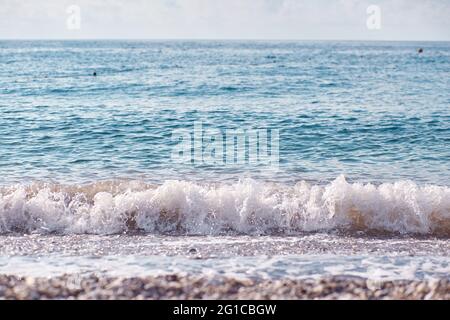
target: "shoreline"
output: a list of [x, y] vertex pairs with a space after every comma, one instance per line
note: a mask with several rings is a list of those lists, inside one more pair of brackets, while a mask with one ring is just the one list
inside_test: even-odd
[[414, 237], [409, 235], [385, 237], [365, 235], [348, 235], [336, 233], [307, 233], [299, 235], [283, 236], [251, 236], [245, 235], [229, 236], [197, 236], [145, 235], [89, 235], [85, 234], [77, 235], [44, 235], [36, 234], [14, 235], [0, 235], [0, 256], [42, 256], [57, 255], [80, 256], [134, 255], [141, 256], [199, 256], [203, 258], [218, 257], [234, 257], [268, 255], [304, 255], [308, 254], [319, 255], [325, 254], [340, 255], [388, 255], [425, 256], [432, 255], [446, 257], [450, 257], [450, 243], [447, 238], [425, 237]]
[[225, 277], [197, 277], [173, 274], [164, 276], [123, 278], [119, 277], [99, 277], [95, 275], [79, 275], [74, 274], [55, 277], [45, 278], [23, 277], [0, 275], [0, 299], [16, 299], [20, 300], [47, 299], [68, 299], [91, 300], [119, 299], [148, 300], [160, 299], [164, 300], [173, 299], [193, 300], [212, 299], [282, 300], [297, 299], [354, 299], [358, 300], [377, 299], [440, 300], [450, 300], [450, 278], [444, 278], [433, 280], [410, 280], [376, 281], [358, 277], [344, 276], [325, 277], [320, 279], [308, 279], [298, 280], [292, 279], [270, 280], [254, 280]]

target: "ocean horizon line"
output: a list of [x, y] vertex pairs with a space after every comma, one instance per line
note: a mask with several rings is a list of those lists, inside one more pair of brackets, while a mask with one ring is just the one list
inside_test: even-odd
[[74, 41], [146, 41], [150, 42], [171, 41], [195, 41], [202, 42], [206, 41], [229, 42], [247, 42], [245, 41], [254, 42], [341, 42], [345, 43], [352, 42], [368, 42], [372, 43], [391, 42], [415, 43], [419, 42], [424, 43], [450, 43], [450, 39], [446, 40], [413, 40], [379, 39], [291, 39], [273, 38], [269, 39], [247, 38], [0, 38], [0, 41]]

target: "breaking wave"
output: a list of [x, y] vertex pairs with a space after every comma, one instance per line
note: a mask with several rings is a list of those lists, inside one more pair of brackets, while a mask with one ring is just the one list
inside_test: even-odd
[[288, 235], [304, 232], [325, 232], [334, 230], [410, 234], [438, 235], [450, 238], [450, 188], [446, 186], [425, 185], [420, 186], [411, 181], [401, 181], [378, 185], [347, 182], [343, 175], [327, 185], [315, 185], [302, 181], [293, 186], [261, 182], [249, 179], [232, 184], [203, 184], [186, 181], [167, 181], [160, 185], [152, 185], [137, 181], [98, 182], [94, 184], [79, 186], [75, 185], [39, 184], [9, 186], [0, 189], [0, 234], [21, 232], [26, 233], [95, 234], [114, 234], [128, 232], [139, 232], [153, 234], [182, 234], [209, 235], [232, 234], [279, 234]]

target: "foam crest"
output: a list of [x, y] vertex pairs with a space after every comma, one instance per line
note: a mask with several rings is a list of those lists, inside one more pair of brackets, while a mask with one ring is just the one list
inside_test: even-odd
[[232, 184], [200, 184], [187, 181], [168, 181], [158, 186], [137, 181], [125, 182], [105, 182], [84, 186], [68, 186], [39, 184], [10, 186], [0, 190], [0, 233], [24, 232], [29, 233], [96, 234], [112, 234], [130, 232], [209, 235], [228, 234], [295, 234], [301, 232], [309, 232], [339, 230], [351, 232], [357, 231], [408, 234], [438, 235], [450, 238], [450, 187], [432, 185], [420, 186], [411, 181], [401, 181], [379, 185], [354, 183], [349, 183], [341, 176], [327, 185], [315, 185], [302, 181], [293, 186], [268, 183], [248, 179]]

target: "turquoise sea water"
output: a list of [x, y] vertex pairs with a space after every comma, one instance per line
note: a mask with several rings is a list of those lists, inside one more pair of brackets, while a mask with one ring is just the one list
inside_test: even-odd
[[[167, 179], [213, 181], [235, 180], [246, 177], [290, 184], [303, 180], [321, 183], [331, 181], [343, 173], [349, 181], [380, 183], [409, 179], [419, 184], [450, 185], [450, 43], [372, 42], [272, 42], [164, 41], [0, 41], [0, 184], [5, 185], [38, 181], [77, 184], [122, 178], [161, 183]], [[173, 129], [193, 129], [194, 121], [202, 121], [204, 128], [232, 129], [244, 127], [278, 129], [280, 133], [280, 170], [275, 172], [249, 166], [208, 166], [200, 164], [174, 164], [170, 157], [174, 144], [171, 140]], [[423, 54], [416, 53], [419, 47], [425, 48]]]
[[[343, 42], [173, 41], [1, 41], [0, 49], [0, 232], [48, 232], [105, 234], [128, 232], [191, 234], [295, 234], [299, 232], [336, 230], [450, 235], [450, 43]], [[172, 134], [180, 129], [192, 133], [196, 122], [201, 122], [205, 130], [262, 129], [279, 130], [279, 168], [244, 163], [240, 165], [173, 162], [171, 155], [177, 143]]]
[[[358, 276], [381, 280], [449, 278], [450, 234], [450, 43], [341, 42], [93, 41], [0, 41], [0, 272], [6, 274], [52, 276], [62, 273], [134, 276], [174, 273], [211, 276], [222, 275], [257, 279], [306, 278], [336, 275]], [[197, 122], [206, 130], [261, 129], [279, 130], [279, 168], [249, 162], [238, 165], [172, 161], [172, 152], [178, 145], [171, 134], [180, 130], [192, 133]]]

